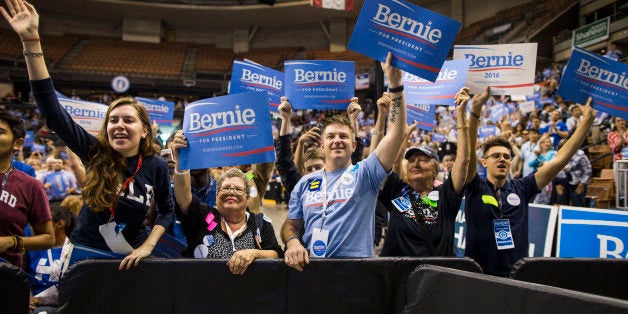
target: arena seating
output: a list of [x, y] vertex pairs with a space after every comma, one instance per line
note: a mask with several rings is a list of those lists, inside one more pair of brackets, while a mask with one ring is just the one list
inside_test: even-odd
[[214, 46], [216, 45], [198, 45], [198, 53], [196, 61], [196, 71], [205, 73], [220, 74], [224, 74], [230, 71], [235, 55], [233, 51], [229, 49], [221, 49]]
[[26, 275], [13, 265], [6, 263], [0, 263], [0, 313], [27, 313], [29, 303], [30, 287]]

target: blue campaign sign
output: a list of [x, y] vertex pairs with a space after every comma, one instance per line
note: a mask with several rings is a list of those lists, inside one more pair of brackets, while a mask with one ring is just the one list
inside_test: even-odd
[[136, 97], [136, 100], [140, 102], [144, 106], [147, 111], [151, 121], [156, 121], [158, 125], [162, 126], [171, 126], [173, 121], [174, 111], [174, 102], [163, 101], [149, 98]]
[[501, 103], [494, 103], [492, 107], [490, 109], [490, 114], [489, 119], [494, 123], [496, 123], [500, 121], [502, 117], [506, 116], [507, 115], [509, 111], [505, 104]]
[[184, 111], [183, 130], [188, 142], [188, 147], [180, 150], [180, 169], [194, 169], [251, 164], [263, 162], [273, 162], [275, 158], [267, 93], [262, 92], [249, 92], [201, 100], [189, 104]]
[[37, 151], [42, 154], [44, 154], [46, 151], [46, 146], [44, 144], [40, 144], [34, 143], [31, 148], [32, 153], [33, 152]]
[[468, 62], [465, 58], [460, 60], [446, 61], [438, 75], [436, 82], [432, 83], [415, 75], [405, 72], [402, 79], [405, 87], [404, 94], [406, 99], [406, 103], [423, 104], [455, 105], [454, 101], [456, 93], [465, 85], [467, 77]]
[[551, 256], [558, 212], [558, 207], [538, 204], [528, 204], [528, 223], [529, 257], [549, 257]]
[[613, 116], [618, 116], [624, 119], [628, 119], [628, 79], [628, 65], [604, 57], [590, 52], [578, 47], [574, 47], [574, 50], [565, 70], [557, 93], [566, 100], [570, 100], [581, 104], [585, 104], [588, 98], [592, 97], [593, 101], [592, 105], [596, 109], [607, 113]]
[[291, 104], [294, 109], [312, 109], [323, 110], [334, 109], [345, 110], [349, 104], [355, 92], [355, 62], [343, 61], [319, 60], [300, 60], [298, 61], [284, 61], [285, 79], [285, 93]]
[[497, 127], [495, 126], [481, 126], [477, 129], [479, 129], [479, 133], [478, 137], [482, 139], [486, 138], [493, 135], [497, 135]]
[[384, 62], [389, 51], [393, 54], [392, 65], [404, 71], [421, 77], [431, 82], [435, 81], [461, 27], [461, 23], [403, 0], [365, 0], [347, 48]]
[[34, 132], [32, 131], [26, 131], [23, 147], [32, 147], [34, 143]]
[[628, 258], [628, 212], [624, 211], [600, 209], [583, 208], [567, 206], [560, 206], [559, 213], [557, 247], [557, 257], [564, 257], [614, 258]]
[[412, 125], [415, 121], [418, 123], [417, 126], [420, 129], [431, 131], [436, 127], [435, 114], [435, 110], [436, 106], [423, 104], [418, 105], [412, 104], [407, 104], [407, 123]]
[[432, 136], [432, 140], [435, 142], [442, 143], [446, 142], [446, 136], [445, 134], [437, 133], [433, 133]]
[[284, 94], [284, 73], [247, 60], [244, 61], [234, 60], [232, 69], [232, 73], [229, 91], [229, 94], [234, 94], [248, 92], [267, 92], [271, 112], [278, 112], [278, 107], [280, 103], [280, 99]]

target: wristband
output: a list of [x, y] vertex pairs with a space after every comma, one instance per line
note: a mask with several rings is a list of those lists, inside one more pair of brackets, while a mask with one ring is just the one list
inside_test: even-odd
[[36, 41], [40, 41], [40, 38], [34, 37], [36, 38], [31, 38], [21, 39], [21, 42]]
[[175, 169], [174, 172], [175, 176], [176, 175], [182, 176], [190, 173], [190, 170], [185, 170], [181, 172], [180, 172]]
[[44, 53], [43, 51], [35, 52], [27, 51], [23, 51], [23, 55], [26, 57], [43, 57]]
[[371, 130], [371, 134], [381, 136], [385, 133], [383, 131], [375, 130]]
[[476, 119], [480, 120], [480, 115], [477, 114], [472, 111], [470, 111], [471, 116], [475, 117]]
[[285, 245], [287, 245], [289, 241], [296, 238], [298, 239], [298, 236], [294, 235], [290, 237], [289, 237], [285, 243]]
[[468, 129], [469, 127], [469, 125], [457, 125], [457, 129]]
[[402, 85], [399, 86], [394, 88], [390, 88], [387, 90], [391, 93], [395, 93], [402, 92], [404, 90], [404, 86]]

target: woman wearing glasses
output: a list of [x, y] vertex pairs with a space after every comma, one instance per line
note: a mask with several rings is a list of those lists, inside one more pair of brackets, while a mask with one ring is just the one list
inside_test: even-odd
[[[227, 265], [232, 273], [242, 275], [253, 261], [258, 258], [277, 258], [282, 256], [282, 251], [275, 236], [274, 230], [270, 222], [266, 220], [262, 214], [252, 214], [246, 210], [250, 192], [250, 186], [244, 173], [238, 169], [231, 168], [222, 173], [217, 183], [216, 207], [211, 207], [192, 196], [189, 171], [179, 172], [178, 163], [175, 168], [174, 185], [174, 194], [180, 209], [177, 213], [181, 221], [188, 243], [188, 254], [196, 258], [222, 258], [229, 259]], [[175, 135], [172, 145], [175, 151], [175, 161], [178, 161], [178, 150], [188, 145], [182, 131], [178, 131]]]

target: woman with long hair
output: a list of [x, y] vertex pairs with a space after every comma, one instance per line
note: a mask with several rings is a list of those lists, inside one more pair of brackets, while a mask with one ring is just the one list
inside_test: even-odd
[[[171, 195], [167, 163], [164, 159], [156, 155], [152, 144], [153, 130], [146, 110], [139, 102], [129, 97], [119, 98], [110, 104], [105, 116], [105, 120], [97, 136], [93, 136], [72, 120], [69, 114], [60, 106], [45, 62], [39, 35], [39, 17], [33, 5], [21, 0], [5, 0], [8, 10], [0, 8], [1, 13], [21, 39], [33, 95], [48, 127], [55, 132], [82, 161], [86, 167], [85, 185], [82, 190], [84, 207], [79, 214], [76, 227], [70, 236], [72, 243], [121, 254], [126, 256], [120, 264], [120, 270], [138, 264], [140, 260], [150, 255], [157, 241], [174, 220], [174, 203]], [[148, 235], [145, 220], [146, 213], [153, 202], [157, 205], [158, 214], [152, 231]]]

